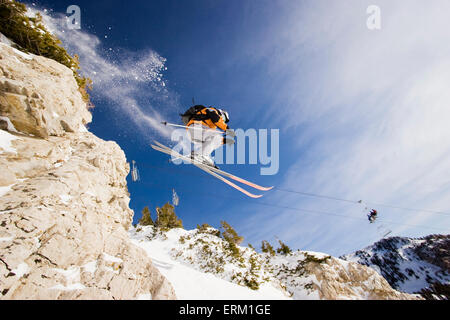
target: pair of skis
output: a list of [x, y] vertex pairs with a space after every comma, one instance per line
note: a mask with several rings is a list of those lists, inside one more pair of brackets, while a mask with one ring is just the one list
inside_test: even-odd
[[274, 187], [264, 187], [251, 182], [241, 178], [219, 169], [204, 164], [195, 160], [188, 156], [181, 155], [181, 154], [162, 144], [157, 141], [154, 141], [155, 144], [151, 144], [151, 147], [155, 150], [165, 153], [172, 156], [172, 157], [181, 159], [186, 161], [194, 165], [204, 171], [220, 180], [239, 191], [252, 198], [259, 198], [263, 195], [256, 195], [247, 191], [234, 183], [227, 179], [228, 178], [246, 185], [261, 191], [269, 191]]

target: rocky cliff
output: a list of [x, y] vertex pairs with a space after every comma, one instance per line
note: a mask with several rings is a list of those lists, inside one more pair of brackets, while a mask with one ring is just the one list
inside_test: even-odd
[[4, 43], [0, 43], [0, 292], [0, 299], [176, 299], [175, 294], [170, 284], [153, 265], [144, 251], [131, 243], [127, 231], [131, 224], [133, 213], [130, 209], [126, 180], [129, 170], [124, 153], [116, 143], [103, 141], [87, 131], [85, 125], [91, 121], [91, 116], [81, 96], [71, 70], [52, 60], [42, 57], [23, 53]]
[[[426, 293], [429, 291], [435, 295], [435, 298], [450, 298], [450, 235], [430, 235], [422, 238], [394, 237], [383, 239], [368, 247], [351, 254], [343, 256], [343, 259], [368, 266], [376, 270], [389, 282], [392, 287], [405, 292], [414, 293]], [[434, 298], [429, 295], [426, 296]]]

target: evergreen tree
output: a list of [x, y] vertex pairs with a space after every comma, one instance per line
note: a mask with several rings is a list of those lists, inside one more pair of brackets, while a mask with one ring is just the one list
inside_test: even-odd
[[223, 238], [228, 244], [228, 249], [233, 257], [238, 259], [240, 258], [242, 259], [240, 250], [239, 250], [238, 246], [244, 239], [243, 237], [239, 236], [235, 230], [228, 223], [224, 221], [220, 221], [223, 229], [222, 233], [221, 233]]
[[152, 219], [150, 211], [147, 205], [142, 211], [142, 217], [139, 221], [139, 224], [143, 226], [147, 226], [149, 225], [154, 226], [155, 224]]
[[167, 203], [161, 208], [156, 208], [157, 213], [157, 217], [155, 225], [162, 230], [168, 230], [174, 228], [183, 228], [182, 221], [182, 220], [177, 217], [174, 210], [174, 206], [169, 203]]
[[201, 224], [203, 225], [197, 225], [198, 232], [203, 233], [215, 235], [215, 236], [220, 237], [220, 231], [213, 228], [209, 224], [205, 223]]
[[223, 238], [227, 241], [234, 244], [234, 245], [238, 245], [241, 244], [244, 239], [243, 237], [239, 236], [232, 226], [230, 225], [225, 221], [221, 221], [222, 228], [225, 230], [222, 233]]
[[277, 249], [277, 253], [281, 253], [283, 255], [287, 255], [291, 253], [292, 252], [290, 248], [280, 240], [278, 240], [280, 244], [280, 248]]
[[275, 251], [268, 241], [264, 240], [262, 242], [261, 248], [262, 252], [267, 253], [268, 253], [272, 256], [273, 256], [275, 255]]
[[207, 233], [205, 232], [209, 229], [207, 228], [211, 228], [211, 226], [209, 224], [205, 223], [201, 224], [203, 225], [198, 225], [197, 223], [197, 229], [198, 229], [200, 233]]

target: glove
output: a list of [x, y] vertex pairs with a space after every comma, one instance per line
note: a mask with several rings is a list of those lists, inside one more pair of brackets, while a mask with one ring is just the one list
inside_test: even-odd
[[233, 139], [225, 138], [224, 139], [224, 144], [231, 145], [233, 145], [235, 142]]
[[227, 129], [226, 132], [226, 134], [234, 138], [236, 135], [233, 129]]

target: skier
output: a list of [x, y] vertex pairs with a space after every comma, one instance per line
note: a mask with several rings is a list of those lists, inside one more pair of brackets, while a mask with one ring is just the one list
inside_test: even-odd
[[369, 218], [370, 223], [374, 223], [377, 217], [377, 211], [374, 209], [372, 209], [368, 215], [368, 220]]
[[261, 191], [269, 191], [274, 187], [264, 187], [219, 169], [214, 163], [210, 156], [213, 151], [225, 144], [235, 144], [234, 140], [226, 137], [228, 134], [231, 138], [236, 136], [235, 132], [228, 127], [229, 116], [226, 111], [210, 106], [196, 105], [193, 101], [193, 106], [184, 113], [180, 115], [184, 125], [169, 123], [165, 121], [161, 122], [164, 125], [168, 126], [185, 128], [188, 130], [190, 139], [197, 148], [189, 155], [182, 154], [171, 148], [155, 140], [151, 145], [153, 149], [179, 159], [183, 159], [235, 189], [252, 198], [259, 198], [263, 195], [254, 194], [235, 184], [232, 180], [236, 181]]
[[189, 128], [187, 128], [191, 140], [194, 145], [194, 150], [191, 154], [191, 158], [200, 162], [216, 168], [218, 169], [211, 157], [213, 151], [225, 144], [233, 144], [234, 140], [225, 138], [222, 133], [227, 133], [233, 136], [234, 132], [228, 127], [229, 116], [226, 111], [212, 107], [206, 107], [202, 105], [195, 105], [181, 115], [183, 123]]

